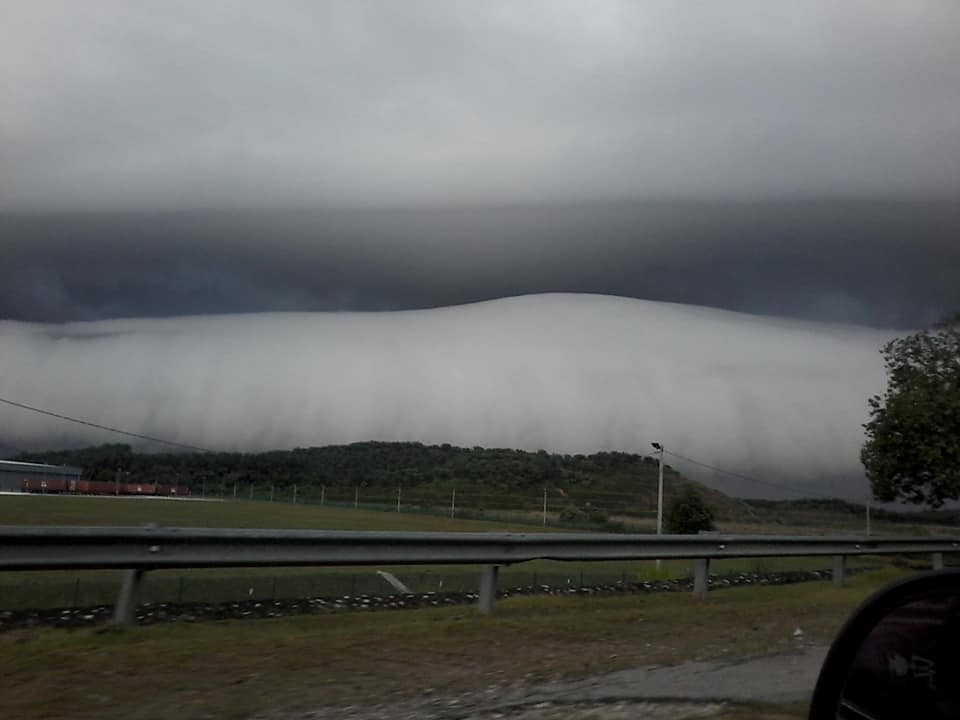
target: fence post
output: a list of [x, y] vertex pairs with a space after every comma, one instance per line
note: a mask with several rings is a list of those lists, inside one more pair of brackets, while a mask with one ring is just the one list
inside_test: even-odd
[[944, 558], [942, 552], [936, 552], [932, 554], [932, 570], [940, 570], [944, 569]]
[[694, 571], [693, 594], [694, 598], [700, 600], [705, 600], [707, 597], [710, 560], [706, 558], [694, 560]]
[[481, 615], [489, 615], [493, 614], [496, 592], [497, 580], [499, 565], [484, 565], [481, 571], [480, 584], [478, 602], [478, 610]]
[[836, 587], [841, 587], [844, 585], [846, 569], [846, 556], [842, 555], [835, 555], [833, 558], [833, 585]]
[[112, 624], [123, 626], [133, 625], [135, 621], [135, 613], [139, 600], [142, 579], [145, 571], [141, 569], [131, 569], [125, 573], [115, 608]]

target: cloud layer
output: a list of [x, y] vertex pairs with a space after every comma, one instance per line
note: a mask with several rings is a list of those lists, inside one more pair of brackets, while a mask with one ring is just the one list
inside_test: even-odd
[[5, 3], [0, 38], [0, 202], [4, 208], [156, 208], [530, 201], [669, 195], [738, 197], [872, 193], [916, 195], [953, 193], [960, 184], [960, 5], [950, 0], [903, 3], [895, 0], [810, 0], [801, 4], [747, 0], [711, 5], [660, 1], [544, 2], [412, 0], [401, 5], [363, 0], [232, 2], [94, 0], [82, 3], [18, 0]]
[[590, 292], [711, 306], [750, 313], [906, 328], [928, 325], [960, 307], [960, 202], [835, 200], [751, 203], [651, 202], [371, 211], [8, 215], [0, 220], [0, 319], [52, 322], [128, 317], [300, 310], [398, 310], [451, 305], [529, 293]]
[[[396, 313], [307, 313], [106, 321], [52, 325], [0, 322], [0, 396], [133, 431], [216, 449], [257, 450], [377, 439], [545, 449], [573, 453], [610, 449], [647, 452], [651, 441], [664, 442], [669, 450], [725, 468], [820, 493], [860, 497], [865, 489], [858, 457], [868, 396], [882, 390], [884, 378], [879, 348], [891, 333], [856, 327], [763, 318], [695, 307], [602, 296], [558, 294], [520, 297], [460, 307]], [[0, 443], [19, 448], [57, 447], [118, 440], [103, 432], [0, 406]], [[677, 466], [726, 490], [762, 496], [776, 491], [705, 474], [678, 462]]]

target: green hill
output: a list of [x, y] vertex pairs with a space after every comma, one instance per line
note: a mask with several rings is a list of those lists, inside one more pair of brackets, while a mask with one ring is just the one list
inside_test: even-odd
[[[112, 481], [119, 476], [125, 481], [168, 483], [191, 487], [194, 494], [265, 498], [265, 494], [289, 499], [295, 491], [299, 501], [368, 505], [396, 503], [398, 491], [402, 504], [433, 508], [456, 506], [458, 515], [494, 511], [541, 512], [545, 494], [550, 513], [567, 510], [567, 514], [652, 517], [656, 509], [658, 467], [655, 458], [620, 452], [566, 455], [508, 449], [466, 448], [405, 442], [366, 442], [260, 453], [136, 453], [127, 445], [117, 444], [74, 450], [21, 454], [17, 460], [82, 466], [85, 478]], [[739, 518], [751, 513], [744, 504], [684, 477], [669, 466], [664, 466], [665, 503], [689, 485], [695, 485], [721, 518]]]

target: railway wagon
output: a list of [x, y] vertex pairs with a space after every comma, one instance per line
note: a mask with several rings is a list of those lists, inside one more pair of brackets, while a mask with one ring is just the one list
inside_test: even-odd
[[107, 481], [98, 481], [74, 479], [29, 479], [23, 479], [21, 486], [21, 491], [27, 493], [45, 493], [94, 495], [149, 496], [185, 497], [192, 495], [189, 488], [170, 485], [164, 485], [152, 483], [118, 483]]
[[84, 480], [75, 480], [70, 483], [69, 491], [84, 494], [114, 494], [116, 491], [116, 484], [111, 482]]
[[125, 483], [120, 485], [119, 493], [125, 495], [153, 495], [157, 494], [157, 484], [137, 483]]
[[22, 491], [33, 493], [62, 493], [68, 491], [70, 482], [66, 479], [54, 479], [50, 478], [42, 479], [26, 478], [22, 480]]

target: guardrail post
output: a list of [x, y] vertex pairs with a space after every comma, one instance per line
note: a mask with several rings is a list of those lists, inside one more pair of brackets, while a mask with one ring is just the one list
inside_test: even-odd
[[478, 602], [478, 610], [481, 615], [489, 615], [493, 614], [494, 606], [496, 595], [497, 578], [499, 569], [499, 565], [484, 565], [481, 572]]
[[142, 579], [145, 571], [141, 569], [133, 569], [127, 571], [124, 577], [114, 612], [112, 624], [126, 626], [135, 624], [135, 613], [139, 600]]
[[694, 570], [693, 593], [694, 598], [701, 600], [705, 600], [707, 596], [710, 560], [706, 558], [694, 560]]
[[944, 569], [944, 558], [942, 552], [936, 552], [932, 554], [932, 570], [940, 570]]
[[844, 585], [846, 569], [846, 556], [842, 555], [835, 555], [833, 558], [833, 585], [836, 587], [841, 587]]

